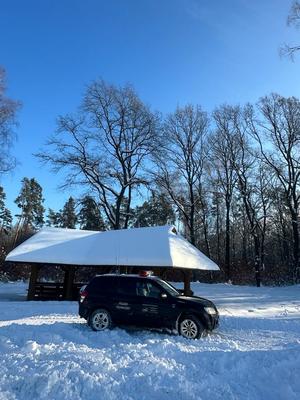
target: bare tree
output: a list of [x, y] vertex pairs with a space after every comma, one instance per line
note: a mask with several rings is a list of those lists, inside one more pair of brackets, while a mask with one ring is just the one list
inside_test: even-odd
[[91, 84], [87, 89], [81, 106], [76, 116], [59, 117], [57, 134], [52, 136], [48, 142], [45, 150], [36, 155], [43, 161], [52, 165], [54, 171], [67, 170], [67, 178], [64, 185], [88, 185], [96, 194], [100, 204], [109, 223], [113, 229], [127, 228], [130, 212], [129, 212], [132, 199], [132, 191], [147, 182], [143, 173], [144, 164], [159, 142], [156, 128], [158, 117], [150, 112], [149, 108], [143, 104], [131, 86], [119, 87], [107, 84], [102, 79]]
[[16, 124], [16, 112], [20, 105], [19, 103], [10, 99], [5, 96], [6, 87], [5, 76], [5, 71], [0, 66], [0, 175], [11, 170], [15, 165], [15, 160], [10, 153], [11, 147], [15, 138], [13, 128]]
[[275, 245], [277, 255], [279, 258], [279, 264], [282, 266], [286, 266], [290, 264], [291, 256], [293, 252], [291, 244], [293, 243], [293, 237], [292, 232], [290, 228], [290, 220], [289, 211], [288, 207], [286, 203], [286, 197], [281, 185], [276, 184], [278, 185], [274, 185], [271, 193], [272, 201], [271, 215], [272, 215], [270, 231]]
[[231, 207], [233, 194], [236, 183], [236, 176], [232, 158], [233, 153], [237, 151], [237, 147], [235, 135], [235, 128], [232, 117], [232, 107], [224, 105], [215, 110], [213, 114], [213, 118], [215, 123], [215, 131], [210, 140], [210, 148], [211, 176], [212, 184], [216, 189], [219, 195], [223, 197], [225, 204], [225, 254], [224, 267], [227, 280], [231, 280], [231, 261], [230, 257], [231, 247]]
[[[166, 119], [163, 128], [165, 142], [163, 147], [156, 157], [157, 168], [154, 174], [156, 183], [163, 192], [167, 193], [177, 210], [186, 232], [186, 235], [192, 244], [196, 245], [196, 214], [197, 210], [200, 206], [198, 190], [199, 182], [202, 179], [205, 154], [205, 148], [204, 144], [208, 126], [208, 119], [206, 113], [202, 111], [201, 106], [195, 106], [189, 105], [183, 108], [178, 108], [174, 113], [169, 115]], [[184, 288], [186, 295], [191, 293], [190, 285], [191, 275], [191, 271], [185, 271]]]
[[[298, 0], [294, 0], [292, 4], [289, 14], [287, 18], [287, 25], [289, 26], [293, 26], [298, 29], [299, 29], [300, 25], [300, 3]], [[295, 44], [297, 45], [284, 44], [280, 49], [280, 53], [281, 55], [290, 57], [293, 61], [295, 55], [300, 49], [300, 45]]]
[[249, 140], [248, 123], [248, 117], [249, 109], [251, 114], [252, 108], [248, 106], [244, 108], [237, 106], [235, 107], [227, 107], [227, 111], [226, 115], [228, 122], [231, 126], [232, 132], [228, 142], [227, 150], [231, 158], [232, 165], [235, 171], [238, 193], [242, 200], [246, 216], [249, 224], [250, 234], [253, 240], [254, 248], [254, 263], [256, 283], [259, 288], [261, 282], [261, 271], [263, 266], [264, 254], [264, 247], [266, 228], [267, 212], [270, 206], [269, 188], [272, 179], [272, 175], [263, 165], [259, 164], [259, 160], [253, 150]]
[[199, 176], [197, 188], [197, 198], [198, 204], [196, 212], [196, 219], [200, 222], [196, 225], [198, 229], [196, 229], [198, 236], [199, 240], [200, 233], [202, 232], [203, 241], [205, 246], [206, 251], [206, 255], [210, 258], [211, 257], [210, 234], [210, 226], [209, 222], [211, 210], [209, 190], [207, 182], [207, 179], [203, 179], [203, 175], [201, 170], [201, 176]]
[[239, 136], [240, 144], [240, 150], [239, 157], [233, 161], [238, 181], [238, 189], [243, 202], [245, 213], [249, 224], [250, 234], [253, 240], [254, 250], [254, 266], [256, 283], [258, 287], [261, 285], [261, 273], [264, 261], [264, 248], [266, 229], [267, 213], [270, 206], [269, 190], [272, 174], [262, 165], [258, 165], [255, 158], [251, 153], [245, 135]]
[[203, 175], [203, 169], [205, 154], [205, 148], [204, 144], [208, 126], [208, 119], [206, 113], [202, 111], [200, 106], [193, 106], [189, 105], [185, 107], [177, 109], [174, 114], [169, 115], [166, 119], [163, 130], [165, 141], [165, 146], [159, 154], [156, 159], [158, 167], [155, 173], [156, 182], [160, 188], [164, 190], [169, 196], [176, 207], [184, 224], [187, 229], [187, 235], [192, 244], [196, 244], [195, 220], [197, 207], [200, 207], [198, 188]]
[[261, 99], [258, 104], [258, 108], [260, 112], [259, 118], [256, 118], [252, 112], [249, 120], [252, 134], [259, 146], [261, 157], [264, 162], [273, 172], [277, 179], [279, 185], [282, 189], [284, 196], [290, 215], [291, 228], [293, 233], [293, 258], [292, 273], [295, 280], [299, 271], [299, 215], [300, 195], [299, 191], [300, 177], [300, 101], [294, 97], [290, 98], [285, 98], [276, 94], [272, 94]]

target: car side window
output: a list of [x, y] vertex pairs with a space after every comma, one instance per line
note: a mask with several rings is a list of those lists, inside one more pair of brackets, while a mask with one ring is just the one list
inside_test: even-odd
[[137, 296], [155, 298], [160, 298], [161, 296], [162, 291], [155, 285], [152, 283], [148, 281], [137, 281], [136, 284], [136, 294]]
[[118, 293], [122, 295], [131, 296], [135, 296], [136, 294], [136, 281], [133, 279], [120, 278], [118, 284]]
[[104, 295], [112, 293], [115, 289], [115, 281], [114, 277], [107, 277], [103, 276], [105, 277], [96, 277], [92, 280], [88, 286], [88, 290], [90, 290], [95, 293]]

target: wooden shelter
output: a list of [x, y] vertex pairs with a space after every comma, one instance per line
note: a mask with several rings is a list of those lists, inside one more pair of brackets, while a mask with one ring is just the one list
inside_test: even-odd
[[[185, 293], [190, 294], [190, 278], [192, 270], [219, 270], [217, 265], [176, 232], [176, 228], [172, 226], [164, 226], [162, 227], [137, 228], [133, 229], [103, 232], [56, 228], [44, 228], [9, 253], [5, 260], [9, 262], [27, 264], [31, 265], [31, 273], [28, 292], [28, 300], [50, 298], [47, 294], [55, 293], [55, 298], [70, 300], [74, 299], [80, 286], [85, 282], [74, 284], [74, 277], [77, 268], [86, 267], [97, 267], [101, 273], [106, 272], [108, 268], [125, 268], [131, 267], [131, 269], [176, 268], [182, 269], [185, 273]], [[59, 266], [64, 270], [64, 282], [60, 284], [38, 281], [38, 274], [42, 265]]]

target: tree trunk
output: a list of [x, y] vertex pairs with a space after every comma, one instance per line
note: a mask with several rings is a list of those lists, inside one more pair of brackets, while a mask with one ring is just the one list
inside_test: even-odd
[[225, 267], [226, 279], [227, 281], [231, 280], [231, 276], [230, 259], [230, 202], [226, 201], [226, 221], [225, 244]]
[[220, 224], [219, 217], [220, 219], [219, 208], [219, 202], [217, 202], [217, 208], [216, 212], [217, 212], [216, 218], [216, 222], [217, 238], [217, 254], [218, 266], [220, 263]]
[[191, 204], [190, 213], [190, 219], [189, 223], [190, 231], [190, 240], [192, 245], [195, 245], [195, 225], [194, 227], [195, 220], [194, 222], [195, 217], [195, 213], [194, 196], [193, 189], [191, 185], [190, 186], [190, 200]]
[[132, 188], [133, 187], [129, 186], [128, 191], [128, 200], [126, 208], [126, 214], [125, 218], [124, 229], [127, 229], [128, 227], [129, 220], [130, 214], [130, 209], [132, 192]]
[[115, 215], [115, 219], [114, 230], [118, 230], [121, 229], [120, 222], [121, 224], [121, 208], [122, 202], [124, 198], [124, 194], [125, 190], [123, 187], [119, 195], [118, 196], [116, 203]]
[[21, 216], [18, 222], [16, 231], [13, 242], [13, 250], [16, 246], [16, 245], [18, 238], [21, 228], [21, 224], [22, 218]]
[[242, 245], [242, 254], [243, 266], [246, 266], [248, 263], [247, 249], [247, 245], [246, 222], [244, 216], [243, 219], [243, 228]]
[[255, 258], [254, 262], [255, 270], [255, 274], [256, 286], [259, 287], [261, 286], [261, 256], [260, 251], [261, 249], [259, 237], [256, 235], [254, 235], [254, 244]]
[[204, 236], [206, 247], [207, 255], [210, 259], [211, 258], [210, 243], [209, 245], [208, 233], [207, 224], [205, 221], [203, 225], [204, 232]]
[[299, 272], [299, 236], [298, 219], [297, 210], [295, 213], [295, 210], [291, 210], [292, 223], [293, 239], [293, 268], [292, 273], [294, 281], [296, 281], [298, 270]]

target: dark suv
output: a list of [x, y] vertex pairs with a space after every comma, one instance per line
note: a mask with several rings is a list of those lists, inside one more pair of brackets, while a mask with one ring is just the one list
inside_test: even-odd
[[153, 328], [167, 328], [176, 331], [186, 338], [195, 339], [201, 337], [205, 331], [210, 331], [217, 327], [219, 317], [217, 309], [211, 301], [195, 296], [188, 297], [165, 281], [155, 276], [143, 275], [129, 275], [107, 274], [94, 277], [80, 293], [79, 308], [79, 315], [87, 320], [90, 327], [96, 331], [112, 328], [114, 324], [131, 325]]

